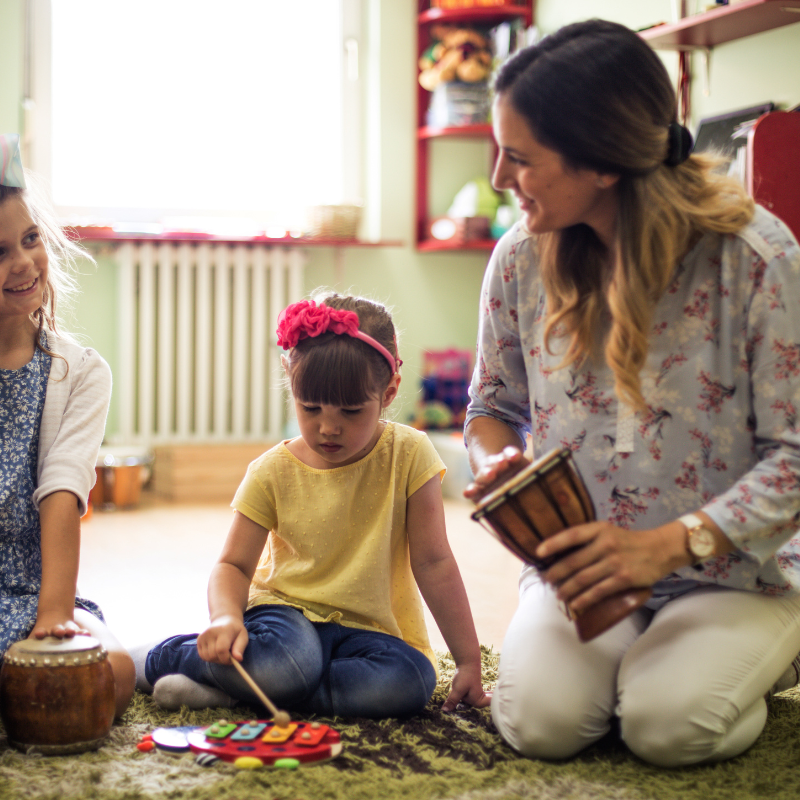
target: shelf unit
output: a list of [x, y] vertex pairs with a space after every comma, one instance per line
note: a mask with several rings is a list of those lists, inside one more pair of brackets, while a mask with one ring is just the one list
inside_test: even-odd
[[686, 17], [676, 22], [659, 25], [639, 33], [655, 49], [682, 50], [706, 49], [745, 37], [795, 23], [800, 23], [800, 0], [743, 0], [731, 5], [724, 5], [699, 14]]
[[[748, 137], [747, 150], [747, 188], [754, 200], [769, 209], [784, 221], [796, 236], [800, 236], [800, 159], [797, 152], [796, 143], [800, 134], [800, 113], [779, 111], [763, 115], [755, 124]], [[710, 51], [713, 47], [753, 35], [800, 22], [800, 0], [744, 0], [684, 18], [674, 23], [659, 25], [639, 33], [655, 49], [665, 49], [683, 51], [701, 50]]]
[[[421, 252], [464, 250], [481, 251], [491, 250], [495, 240], [478, 240], [466, 242], [442, 242], [428, 237], [428, 227], [431, 218], [429, 212], [429, 165], [431, 140], [439, 139], [470, 138], [493, 142], [492, 127], [488, 124], [455, 127], [433, 128], [426, 125], [426, 116], [431, 94], [417, 84], [417, 157], [416, 180], [416, 247]], [[520, 20], [526, 28], [532, 23], [534, 6], [533, 0], [510, 0], [498, 5], [454, 9], [430, 8], [429, 0], [419, 0], [417, 25], [418, 37], [418, 57], [431, 45], [430, 27], [436, 24], [474, 25], [488, 29], [507, 21]]]

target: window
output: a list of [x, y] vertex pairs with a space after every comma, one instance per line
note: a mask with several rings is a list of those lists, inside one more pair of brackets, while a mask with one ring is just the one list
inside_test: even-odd
[[[154, 223], [164, 229], [201, 229], [227, 233], [301, 229], [308, 205], [350, 202], [362, 196], [359, 165], [352, 163], [352, 138], [358, 135], [358, 13], [356, 0], [214, 0], [35, 0], [37, 29], [34, 44], [36, 71], [47, 82], [34, 99], [49, 97], [49, 114], [36, 111], [34, 159], [43, 149], [50, 155], [41, 160], [51, 180], [54, 201], [61, 217], [74, 224], [116, 223], [144, 227]], [[41, 57], [46, 48], [50, 63], [48, 67]]]

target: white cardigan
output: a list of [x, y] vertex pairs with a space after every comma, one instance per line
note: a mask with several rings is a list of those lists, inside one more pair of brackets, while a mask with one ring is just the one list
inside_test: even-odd
[[40, 429], [37, 480], [33, 501], [37, 508], [42, 499], [53, 492], [64, 490], [73, 492], [79, 500], [81, 514], [86, 512], [89, 493], [95, 482], [95, 468], [99, 449], [103, 439], [111, 392], [111, 371], [104, 359], [97, 352], [47, 332], [47, 348], [63, 357], [52, 357]]

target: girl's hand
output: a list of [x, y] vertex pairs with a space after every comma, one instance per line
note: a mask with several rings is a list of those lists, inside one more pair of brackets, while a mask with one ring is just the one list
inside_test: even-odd
[[455, 672], [448, 697], [442, 707], [442, 712], [452, 712], [461, 701], [478, 708], [487, 707], [491, 701], [491, 696], [485, 693], [482, 687], [481, 676], [481, 664], [457, 666]]
[[71, 617], [65, 619], [57, 615], [53, 615], [37, 619], [29, 638], [42, 639], [49, 635], [59, 639], [71, 638], [77, 635], [89, 635], [89, 631], [77, 624]]
[[202, 634], [198, 637], [197, 647], [200, 657], [206, 661], [230, 666], [232, 657], [241, 663], [249, 638], [248, 634], [241, 617], [222, 616], [213, 620]]
[[544, 580], [556, 588], [558, 599], [566, 602], [570, 609], [578, 614], [603, 599], [626, 589], [649, 587], [674, 570], [690, 563], [685, 546], [685, 531], [679, 522], [651, 530], [631, 531], [616, 526], [605, 520], [579, 525], [565, 530], [547, 539], [536, 548], [536, 557], [545, 558], [571, 548], [579, 548], [552, 565], [543, 575]]
[[519, 448], [508, 445], [500, 452], [487, 457], [474, 477], [473, 482], [468, 485], [464, 491], [464, 496], [478, 503], [480, 499], [506, 480], [524, 468], [530, 463], [523, 455]]

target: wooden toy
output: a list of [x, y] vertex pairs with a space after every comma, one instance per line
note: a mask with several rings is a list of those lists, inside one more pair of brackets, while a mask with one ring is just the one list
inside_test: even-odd
[[232, 663], [242, 677], [248, 684], [255, 693], [264, 706], [272, 713], [276, 725], [283, 727], [287, 726], [289, 722], [289, 715], [284, 711], [279, 710], [266, 695], [246, 671], [241, 663], [232, 658]]
[[279, 727], [271, 720], [252, 720], [239, 722], [219, 721], [205, 728], [191, 727], [159, 728], [152, 732], [152, 740], [159, 749], [173, 753], [192, 751], [197, 755], [196, 762], [205, 766], [217, 759], [233, 764], [239, 768], [255, 769], [266, 765], [278, 768], [296, 769], [299, 765], [329, 760], [337, 756], [342, 750], [339, 732], [319, 722], [290, 722], [286, 727]]
[[0, 679], [0, 710], [10, 744], [23, 751], [41, 753], [45, 755], [75, 753], [98, 748], [110, 731], [115, 713], [115, 684], [107, 653], [98, 640], [82, 635], [63, 639], [49, 637], [23, 640], [12, 645], [4, 656]]

